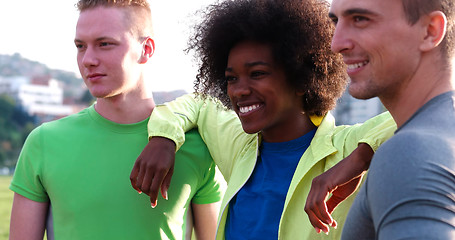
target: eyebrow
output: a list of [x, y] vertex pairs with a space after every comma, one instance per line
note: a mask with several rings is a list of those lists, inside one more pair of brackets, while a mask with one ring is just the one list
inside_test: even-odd
[[[357, 14], [366, 15], [371, 15], [375, 16], [379, 15], [370, 10], [362, 8], [351, 8], [353, 9], [348, 9], [342, 12], [342, 16], [344, 17], [353, 15]], [[329, 15], [330, 18], [333, 19], [335, 18], [336, 20], [337, 16], [334, 13], [330, 12]]]
[[[244, 64], [245, 67], [251, 67], [259, 65], [271, 66], [269, 65], [272, 65], [266, 62], [260, 61], [255, 61], [257, 62], [253, 62]], [[231, 67], [227, 67], [225, 70], [225, 71], [230, 72], [234, 71], [233, 70]]]
[[[104, 36], [102, 37], [96, 38], [95, 41], [98, 41], [96, 42], [107, 40], [112, 39], [114, 38]], [[83, 42], [85, 41], [76, 38], [75, 37], [74, 42]]]

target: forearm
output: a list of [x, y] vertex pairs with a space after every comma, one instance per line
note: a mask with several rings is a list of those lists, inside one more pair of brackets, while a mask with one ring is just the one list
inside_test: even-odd
[[373, 158], [374, 152], [370, 145], [364, 143], [360, 143], [356, 149], [347, 157], [327, 171], [332, 171], [337, 174], [333, 174], [334, 179], [333, 180], [334, 185], [340, 185], [360, 176], [362, 176], [368, 169], [371, 162], [372, 156]]

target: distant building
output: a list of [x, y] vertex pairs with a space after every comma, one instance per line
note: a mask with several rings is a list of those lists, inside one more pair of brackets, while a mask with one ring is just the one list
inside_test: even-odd
[[374, 98], [366, 100], [361, 100], [353, 98], [348, 92], [345, 92], [343, 96], [339, 100], [336, 108], [331, 112], [335, 117], [337, 125], [341, 125], [346, 124], [350, 125], [363, 122], [385, 111], [386, 110], [378, 98]]
[[75, 112], [72, 106], [63, 104], [63, 90], [58, 80], [48, 78], [48, 79], [43, 80], [43, 78], [37, 79], [31, 79], [24, 76], [4, 77], [0, 76], [0, 94], [6, 94], [13, 98], [16, 102], [22, 106], [24, 110], [30, 115], [38, 117], [39, 122], [43, 122], [57, 119]]

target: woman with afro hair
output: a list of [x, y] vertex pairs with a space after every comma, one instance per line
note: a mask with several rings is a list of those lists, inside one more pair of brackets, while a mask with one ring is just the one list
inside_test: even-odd
[[328, 235], [318, 234], [321, 230], [328, 233], [328, 226], [314, 229], [304, 209], [313, 178], [328, 170], [342, 160], [357, 162], [355, 166], [366, 170], [375, 149], [393, 134], [395, 124], [388, 113], [382, 114], [362, 124], [351, 126], [335, 126], [334, 119], [328, 111], [335, 107], [337, 99], [344, 93], [347, 82], [344, 72], [344, 65], [339, 55], [332, 53], [330, 47], [333, 26], [328, 16], [328, 2], [315, 0], [236, 0], [222, 2], [208, 7], [203, 21], [195, 27], [194, 36], [190, 39], [188, 51], [194, 51], [199, 62], [199, 70], [195, 83], [195, 95], [187, 95], [154, 110], [148, 126], [151, 140], [136, 162], [131, 175], [132, 184], [135, 189], [147, 193], [155, 201], [159, 187], [165, 178], [161, 190], [164, 196], [173, 171], [163, 166], [172, 161], [172, 154], [162, 149], [178, 149], [184, 141], [184, 132], [196, 127], [207, 145], [212, 156], [227, 183], [227, 187], [220, 212], [216, 239], [339, 239], [344, 221], [355, 194], [349, 196], [361, 181], [362, 176], [334, 191], [327, 205], [334, 219], [331, 227], [339, 226]]

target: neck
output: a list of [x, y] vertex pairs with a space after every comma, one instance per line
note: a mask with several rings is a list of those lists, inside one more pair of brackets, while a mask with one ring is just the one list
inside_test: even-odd
[[441, 61], [434, 61], [434, 58], [427, 61], [423, 62], [415, 74], [410, 80], [394, 93], [390, 93], [390, 96], [379, 96], [379, 97], [383, 104], [389, 111], [397, 124], [398, 127], [402, 126], [412, 115], [426, 103], [433, 98], [443, 93], [454, 90], [455, 75], [453, 71], [454, 61], [447, 63], [441, 63]]
[[155, 106], [154, 100], [152, 95], [140, 97], [129, 97], [124, 94], [112, 97], [106, 98], [101, 98], [97, 99], [95, 106], [96, 111], [105, 118], [117, 123], [123, 124], [127, 124], [136, 123], [144, 120], [148, 118], [151, 114]]
[[281, 128], [263, 129], [261, 132], [264, 141], [271, 142], [284, 142], [293, 140], [298, 138], [306, 134], [312, 130], [316, 128], [316, 127], [311, 121], [309, 117], [305, 113], [301, 113], [296, 116], [292, 118], [292, 122], [288, 122], [287, 125], [292, 126], [291, 128], [287, 127]]

